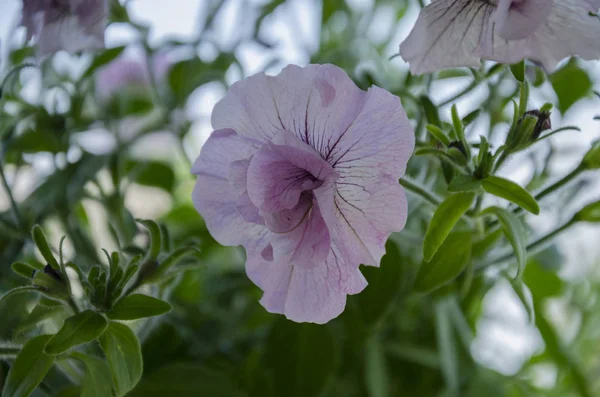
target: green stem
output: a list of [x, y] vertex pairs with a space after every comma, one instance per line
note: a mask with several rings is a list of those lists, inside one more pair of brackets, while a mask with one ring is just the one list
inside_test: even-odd
[[17, 227], [20, 229], [22, 225], [20, 213], [16, 202], [12, 193], [12, 191], [9, 185], [5, 175], [3, 166], [2, 162], [2, 158], [0, 158], [0, 178], [2, 181], [3, 186], [6, 191], [10, 201], [13, 213]]
[[80, 310], [76, 304], [72, 297], [70, 297], [66, 302], [69, 307], [73, 310], [74, 314], [76, 314], [80, 313]]
[[536, 195], [534, 199], [539, 200], [559, 189], [568, 183], [575, 178], [586, 169], [580, 165], [567, 175], [560, 180], [553, 184], [549, 186]]
[[436, 197], [433, 193], [431, 193], [424, 187], [420, 185], [415, 181], [411, 181], [405, 178], [403, 178], [398, 181], [403, 187], [427, 201], [437, 207], [441, 204], [440, 199]]
[[[568, 229], [572, 226], [578, 222], [574, 218], [569, 221], [556, 229], [541, 237], [527, 246], [526, 248], [528, 255], [531, 255], [539, 252], [547, 246], [554, 238]], [[479, 264], [476, 266], [476, 270], [480, 270], [513, 259], [515, 255], [514, 251], [512, 251], [490, 260], [490, 261]]]
[[476, 88], [478, 87], [480, 81], [475, 79], [472, 83], [460, 92], [438, 105], [438, 107], [441, 107], [453, 102], [472, 91]]
[[0, 346], [0, 357], [5, 357], [3, 358], [11, 357], [15, 356], [19, 354], [21, 350], [21, 346]]

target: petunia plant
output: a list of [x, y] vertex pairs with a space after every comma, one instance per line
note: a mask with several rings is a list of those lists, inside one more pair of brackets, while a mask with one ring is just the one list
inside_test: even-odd
[[[444, 396], [554, 397], [598, 395], [600, 300], [598, 249], [600, 144], [599, 119], [600, 2], [593, 0], [280, 1], [202, 0], [193, 12], [181, 3], [107, 0], [23, 0], [9, 38], [2, 37], [3, 58], [0, 67], [0, 386], [1, 396], [124, 396], [347, 397]], [[170, 23], [181, 30], [190, 18], [195, 21], [188, 34], [160, 36]]]

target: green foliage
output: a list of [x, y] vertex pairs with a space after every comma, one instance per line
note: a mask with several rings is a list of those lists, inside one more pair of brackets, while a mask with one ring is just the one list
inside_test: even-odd
[[126, 325], [110, 321], [108, 327], [105, 332], [100, 336], [99, 341], [106, 357], [118, 397], [126, 394], [135, 387], [141, 378], [143, 371], [143, 364], [140, 344], [138, 339], [134, 332]]
[[84, 364], [85, 368], [85, 372], [81, 387], [80, 397], [103, 397], [112, 395], [113, 385], [110, 370], [107, 364], [104, 360], [94, 357], [79, 353], [72, 353], [71, 356]]
[[105, 330], [108, 325], [107, 320], [101, 315], [91, 310], [87, 310], [66, 319], [62, 327], [46, 344], [44, 348], [44, 353], [52, 355], [59, 354], [75, 346], [96, 340]]
[[495, 176], [489, 176], [482, 181], [482, 185], [485, 191], [489, 193], [507, 200], [536, 215], [538, 215], [540, 211], [537, 201], [523, 188], [517, 184], [507, 179]]
[[563, 115], [571, 106], [581, 99], [590, 94], [592, 83], [586, 72], [579, 67], [576, 60], [572, 59], [570, 62], [550, 76], [550, 80], [559, 100], [558, 107]]
[[9, 397], [25, 397], [29, 396], [43, 379], [53, 364], [54, 357], [44, 353], [44, 346], [51, 337], [50, 335], [42, 335], [30, 339], [23, 347], [11, 368], [6, 379], [2, 393], [2, 396]]
[[423, 244], [423, 256], [425, 261], [430, 261], [448, 236], [455, 225], [471, 206], [475, 197], [475, 193], [457, 193], [447, 198], [439, 207], [436, 211], [428, 227]]
[[117, 320], [132, 320], [161, 315], [167, 313], [171, 310], [171, 306], [166, 302], [146, 295], [138, 294], [131, 294], [133, 295], [126, 296], [117, 301], [110, 311], [106, 313], [110, 319]]
[[[284, 319], [280, 319], [274, 323], [269, 335], [265, 359], [265, 366], [271, 371], [274, 390], [274, 395], [286, 394], [292, 396], [313, 396], [323, 392], [331, 381], [339, 361], [339, 350], [331, 331], [326, 327], [310, 324], [296, 324]], [[307, 355], [308, 350], [311, 354]]]

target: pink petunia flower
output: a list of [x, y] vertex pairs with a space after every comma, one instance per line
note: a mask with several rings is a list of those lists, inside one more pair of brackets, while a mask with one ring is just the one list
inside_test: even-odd
[[28, 40], [35, 36], [38, 42], [38, 50], [41, 55], [51, 54], [63, 50], [70, 52], [76, 52], [89, 49], [104, 48], [104, 33], [108, 15], [108, 0], [23, 0], [22, 19], [21, 24], [26, 27]]
[[265, 292], [260, 302], [268, 311], [283, 314], [293, 321], [324, 323], [339, 315], [344, 309], [347, 295], [359, 293], [366, 287], [366, 281], [358, 269], [360, 264], [378, 266], [385, 251], [385, 242], [391, 233], [403, 229], [407, 213], [405, 194], [398, 182], [414, 149], [414, 133], [397, 97], [375, 86], [366, 92], [358, 89], [344, 71], [334, 65], [310, 65], [306, 67], [288, 66], [276, 77], [258, 74], [236, 83], [215, 107], [212, 114], [213, 131], [191, 170], [198, 178], [192, 198], [213, 237], [222, 245], [244, 245], [247, 254], [246, 271], [251, 280]]
[[587, 60], [600, 58], [600, 19], [590, 14], [600, 8], [600, 0], [434, 0], [421, 11], [413, 29], [407, 38], [400, 46], [400, 55], [408, 63], [413, 74], [429, 73], [450, 67], [465, 66], [478, 67], [482, 58], [505, 63], [515, 63], [526, 58], [540, 62], [548, 71], [553, 71], [560, 60], [572, 55], [578, 55]]

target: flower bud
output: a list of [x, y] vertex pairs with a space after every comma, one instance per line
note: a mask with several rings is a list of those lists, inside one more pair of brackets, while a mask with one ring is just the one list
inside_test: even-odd
[[509, 132], [506, 143], [507, 147], [510, 152], [514, 152], [522, 150], [534, 143], [540, 136], [542, 132], [551, 129], [550, 110], [546, 107], [544, 107], [540, 110], [531, 110], [526, 112], [521, 119], [519, 119], [515, 128]]
[[63, 277], [59, 272], [49, 265], [46, 265], [43, 270], [36, 271], [33, 278], [33, 284], [41, 288], [47, 295], [57, 299], [68, 299], [70, 295], [68, 286]]

